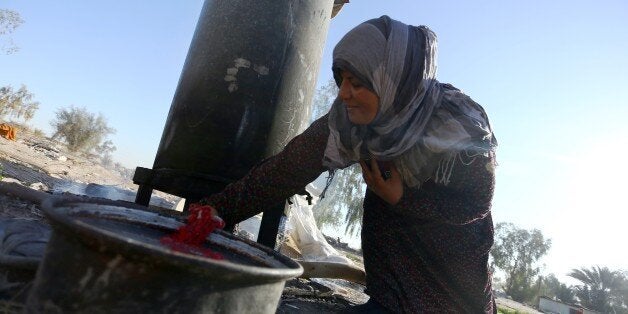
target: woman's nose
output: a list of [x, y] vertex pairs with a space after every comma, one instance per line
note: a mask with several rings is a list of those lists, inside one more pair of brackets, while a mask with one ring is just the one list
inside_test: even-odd
[[338, 91], [339, 96], [342, 100], [346, 100], [350, 98], [351, 97], [351, 93], [350, 89], [349, 84], [346, 80], [343, 80], [339, 88], [339, 93]]

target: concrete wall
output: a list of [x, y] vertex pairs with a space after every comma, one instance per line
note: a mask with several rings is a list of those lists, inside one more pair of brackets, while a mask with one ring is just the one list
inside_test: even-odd
[[583, 311], [580, 307], [571, 306], [567, 304], [542, 297], [539, 297], [539, 310], [540, 310], [546, 313], [565, 314], [583, 313]]

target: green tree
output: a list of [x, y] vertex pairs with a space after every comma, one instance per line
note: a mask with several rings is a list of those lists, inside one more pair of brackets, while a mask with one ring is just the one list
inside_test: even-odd
[[3, 52], [7, 54], [10, 54], [17, 51], [18, 47], [15, 45], [10, 37], [6, 37], [11, 33], [24, 22], [21, 17], [19, 13], [11, 10], [5, 9], [0, 9], [0, 52]]
[[345, 226], [345, 233], [355, 235], [360, 233], [363, 213], [363, 197], [367, 188], [362, 179], [361, 169], [357, 163], [344, 169], [336, 171], [333, 181], [329, 187], [324, 198], [320, 200], [313, 209], [314, 214], [319, 228], [325, 226], [330, 226], [339, 227], [344, 224]]
[[[354, 235], [360, 232], [363, 212], [362, 201], [364, 194], [366, 190], [366, 186], [363, 181], [360, 167], [356, 164], [341, 170], [337, 170], [334, 175], [333, 181], [328, 188], [325, 197], [318, 202], [313, 209], [314, 215], [320, 229], [323, 226], [339, 227], [345, 224], [345, 233]], [[312, 111], [312, 121], [319, 118], [327, 113], [337, 96], [338, 90], [335, 80], [331, 79], [316, 90], [313, 100]]]
[[121, 163], [117, 162], [114, 162], [112, 166], [114, 170], [116, 170], [122, 176], [131, 180], [133, 178], [135, 170], [124, 167]]
[[117, 149], [111, 140], [106, 140], [100, 145], [99, 145], [95, 148], [95, 152], [100, 156], [101, 162], [104, 166], [112, 166], [113, 162], [112, 153]]
[[312, 103], [312, 109], [311, 122], [319, 118], [325, 114], [329, 111], [333, 102], [337, 96], [338, 92], [338, 87], [332, 78], [323, 85], [318, 88], [317, 89], [314, 95]]
[[492, 258], [492, 266], [502, 270], [505, 274], [504, 292], [511, 296], [513, 300], [521, 302], [533, 300], [539, 290], [536, 284], [537, 276], [541, 270], [537, 263], [548, 251], [551, 245], [551, 240], [545, 239], [540, 231], [536, 229], [530, 230], [521, 229], [510, 223], [497, 223], [495, 230], [495, 242], [490, 254]]
[[606, 313], [628, 313], [628, 279], [625, 274], [620, 271], [612, 271], [606, 267], [595, 266], [590, 268], [573, 269], [568, 275], [573, 278], [583, 283], [576, 286], [576, 295], [583, 306], [594, 310]]
[[14, 117], [18, 119], [22, 119], [26, 122], [32, 119], [39, 108], [39, 102], [33, 101], [33, 94], [29, 92], [26, 86], [22, 85], [19, 90], [15, 91], [9, 86], [0, 87], [0, 119], [9, 116]]
[[555, 276], [554, 274], [550, 274], [542, 278], [542, 288], [539, 295], [544, 295], [558, 300], [565, 303], [573, 304], [577, 303], [576, 302], [575, 294], [576, 292], [572, 287], [560, 282]]
[[105, 138], [110, 134], [115, 133], [115, 129], [108, 126], [105, 118], [100, 114], [96, 115], [87, 111], [85, 108], [77, 108], [72, 106], [68, 108], [59, 109], [56, 113], [56, 119], [50, 122], [55, 131], [53, 135], [53, 139], [59, 138], [63, 140], [71, 151], [79, 151], [87, 153], [103, 148]]

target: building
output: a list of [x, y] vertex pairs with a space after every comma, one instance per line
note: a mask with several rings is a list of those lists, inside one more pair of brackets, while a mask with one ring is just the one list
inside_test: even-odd
[[544, 313], [563, 314], [602, 314], [599, 312], [594, 311], [581, 307], [581, 306], [565, 303], [548, 298], [550, 297], [541, 296], [539, 299], [539, 310]]

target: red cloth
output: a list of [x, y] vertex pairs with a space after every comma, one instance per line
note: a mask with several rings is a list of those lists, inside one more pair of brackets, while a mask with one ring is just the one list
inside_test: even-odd
[[190, 212], [186, 224], [180, 227], [176, 232], [161, 239], [161, 243], [176, 251], [191, 254], [204, 256], [216, 259], [223, 259], [222, 255], [202, 246], [205, 242], [210, 233], [217, 229], [222, 229], [225, 225], [223, 220], [218, 217], [212, 215], [212, 209], [210, 205], [191, 204], [189, 208]]

